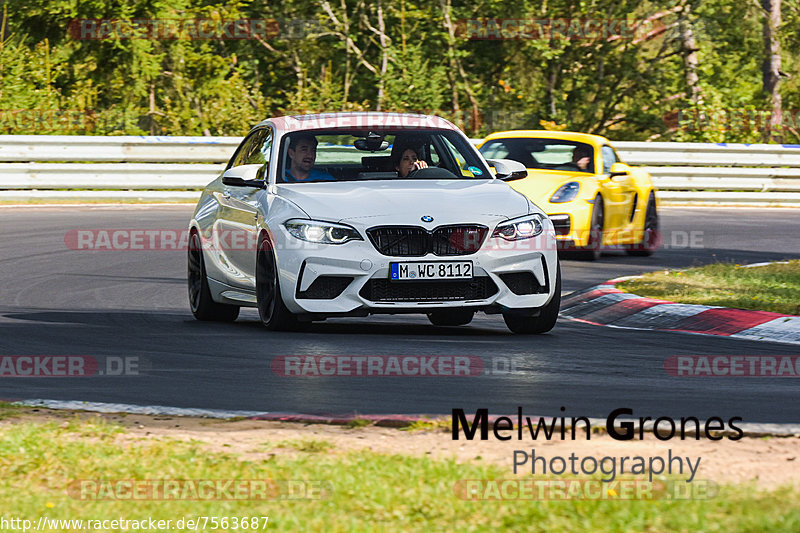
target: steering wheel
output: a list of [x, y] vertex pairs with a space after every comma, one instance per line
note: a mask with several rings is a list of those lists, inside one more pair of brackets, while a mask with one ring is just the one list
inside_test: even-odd
[[430, 179], [450, 179], [458, 177], [447, 169], [435, 166], [431, 166], [429, 167], [420, 169], [416, 169], [410, 172], [405, 178]]

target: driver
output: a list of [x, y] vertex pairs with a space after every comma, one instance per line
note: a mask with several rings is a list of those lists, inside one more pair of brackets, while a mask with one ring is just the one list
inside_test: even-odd
[[286, 170], [284, 180], [286, 182], [317, 181], [330, 181], [336, 179], [331, 174], [313, 168], [316, 158], [316, 150], [318, 142], [314, 136], [309, 134], [291, 135], [288, 149], [289, 163]]
[[591, 147], [584, 145], [579, 145], [573, 150], [572, 161], [581, 171], [590, 172], [589, 168], [591, 161], [592, 151]]
[[404, 178], [408, 176], [411, 172], [425, 168], [428, 168], [427, 162], [420, 158], [417, 149], [408, 147], [400, 151], [399, 150], [394, 158], [393, 164], [398, 173], [398, 176]]

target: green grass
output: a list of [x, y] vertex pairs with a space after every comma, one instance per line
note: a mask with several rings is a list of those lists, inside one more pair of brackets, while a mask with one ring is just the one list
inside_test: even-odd
[[25, 409], [21, 406], [13, 403], [5, 402], [0, 402], [0, 420], [16, 415], [20, 410]]
[[787, 262], [749, 268], [727, 263], [718, 263], [685, 270], [652, 272], [635, 279], [618, 284], [619, 289], [642, 296], [675, 302], [767, 311], [795, 315], [800, 315], [800, 259]]
[[347, 422], [347, 427], [351, 429], [355, 429], [369, 426], [373, 424], [372, 420], [367, 419], [355, 418]]
[[414, 421], [408, 425], [400, 428], [399, 429], [406, 431], [449, 431], [451, 428], [451, 421], [445, 418], [439, 418], [437, 419], [422, 419]]
[[314, 453], [324, 452], [334, 448], [334, 444], [328, 441], [317, 439], [294, 439], [290, 440], [280, 441], [274, 445], [276, 447], [293, 449], [301, 452]]
[[[283, 531], [597, 531], [619, 532], [636, 531], [660, 532], [675, 531], [751, 532], [800, 530], [800, 492], [788, 489], [763, 493], [744, 487], [722, 487], [716, 498], [696, 501], [513, 501], [501, 502], [460, 500], [454, 492], [455, 482], [465, 479], [491, 479], [511, 477], [509, 469], [398, 455], [386, 455], [368, 452], [337, 453], [326, 446], [312, 446], [313, 450], [298, 456], [266, 454], [263, 460], [245, 460], [237, 455], [204, 451], [202, 443], [169, 440], [119, 439], [121, 428], [101, 422], [73, 420], [64, 424], [17, 423], [0, 426], [0, 497], [4, 517], [75, 519], [145, 518], [168, 519], [203, 516], [270, 516], [268, 529]], [[70, 496], [64, 488], [76, 480], [104, 480], [135, 479], [228, 479], [325, 480], [331, 493], [324, 499], [276, 501], [85, 501]]]

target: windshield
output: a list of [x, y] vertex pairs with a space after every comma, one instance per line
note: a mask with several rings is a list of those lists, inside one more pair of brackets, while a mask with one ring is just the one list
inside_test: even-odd
[[558, 139], [540, 138], [507, 138], [487, 141], [479, 150], [486, 159], [501, 159], [505, 158], [518, 161], [530, 169], [541, 169], [575, 171], [594, 173], [595, 160], [593, 147], [585, 143]]
[[483, 160], [477, 155], [471, 145], [458, 132], [450, 130], [405, 130], [333, 131], [317, 130], [291, 133], [283, 137], [280, 149], [281, 155], [277, 183], [323, 182], [334, 181], [413, 179], [492, 179], [491, 175]]

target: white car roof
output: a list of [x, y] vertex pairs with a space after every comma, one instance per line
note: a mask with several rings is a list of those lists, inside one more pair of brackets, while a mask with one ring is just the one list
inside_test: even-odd
[[376, 128], [387, 129], [404, 129], [415, 130], [432, 129], [460, 131], [455, 125], [443, 118], [433, 115], [401, 113], [367, 112], [336, 112], [334, 113], [324, 113], [276, 117], [262, 121], [259, 126], [272, 124], [279, 134], [301, 131], [327, 129], [356, 130]]

